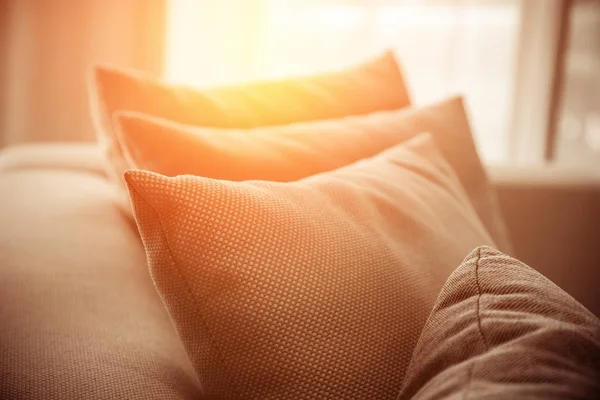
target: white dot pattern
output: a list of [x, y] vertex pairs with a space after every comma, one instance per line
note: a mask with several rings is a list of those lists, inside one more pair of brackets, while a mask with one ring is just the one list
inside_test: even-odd
[[392, 399], [397, 396], [416, 341], [445, 279], [473, 247], [491, 242], [456, 178], [438, 154], [427, 134], [380, 155], [338, 170], [291, 183], [221, 181], [191, 176], [170, 178], [144, 171], [130, 171], [126, 175], [138, 224], [147, 253], [152, 275], [207, 392], [222, 398], [267, 399]]

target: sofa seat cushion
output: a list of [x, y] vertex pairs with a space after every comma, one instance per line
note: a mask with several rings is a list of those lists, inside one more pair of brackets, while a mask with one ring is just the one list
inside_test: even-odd
[[149, 276], [143, 248], [115, 188], [103, 176], [76, 169], [43, 169], [18, 167], [0, 173], [0, 296], [0, 399], [197, 399], [201, 396], [199, 383]]

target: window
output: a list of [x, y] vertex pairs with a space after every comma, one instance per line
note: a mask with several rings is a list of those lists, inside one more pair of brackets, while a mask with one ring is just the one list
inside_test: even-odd
[[555, 151], [557, 162], [564, 164], [583, 164], [591, 166], [600, 166], [600, 1], [579, 0], [574, 2], [569, 18], [562, 78], [560, 111]]
[[[487, 163], [541, 162], [554, 155], [547, 142], [553, 129], [552, 108], [555, 104], [556, 58], [560, 51], [561, 17], [568, 0], [489, 0], [484, 2], [471, 0], [219, 0], [170, 0], [167, 28], [167, 55], [165, 61], [165, 78], [173, 82], [199, 86], [218, 85], [312, 73], [346, 66], [366, 59], [389, 47], [394, 50], [403, 67], [415, 104], [423, 105], [457, 93], [465, 96], [478, 146]], [[574, 117], [572, 112], [561, 120], [559, 138], [564, 142], [569, 124], [580, 126], [585, 118], [587, 130], [597, 131], [600, 123], [599, 114], [585, 111], [585, 117]], [[598, 84], [598, 75], [575, 79], [567, 66], [566, 92], [571, 93], [576, 85], [584, 85], [591, 79]], [[572, 44], [573, 57], [582, 57], [581, 45]], [[596, 46], [596, 58], [598, 42], [588, 38], [588, 47]], [[577, 100], [567, 100], [569, 111]], [[595, 19], [587, 25], [599, 26]], [[560, 158], [565, 158], [561, 149]]]

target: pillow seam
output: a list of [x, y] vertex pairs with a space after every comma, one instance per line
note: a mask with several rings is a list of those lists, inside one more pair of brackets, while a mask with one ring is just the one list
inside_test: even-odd
[[480, 335], [484, 345], [486, 353], [490, 347], [487, 339], [484, 333], [482, 325], [481, 308], [481, 301], [482, 293], [479, 276], [480, 263], [481, 259], [481, 247], [479, 247], [475, 266], [475, 280], [477, 292], [476, 313], [478, 331]]
[[[199, 310], [198, 302], [191, 289], [187, 280], [179, 264], [176, 260], [164, 226], [163, 221], [158, 211], [141, 193], [138, 189], [136, 182], [131, 182], [133, 183], [132, 187], [136, 192], [148, 205], [156, 215], [158, 220], [161, 231], [161, 236], [164, 238], [168, 252], [178, 272], [191, 299], [193, 300], [196, 310]], [[214, 335], [209, 329], [205, 319], [201, 312], [198, 312], [209, 335], [212, 343], [217, 351], [222, 361], [223, 365], [228, 372], [229, 377], [228, 379], [237, 397], [241, 397], [239, 391], [233, 382], [233, 376], [231, 373], [222, 351], [214, 339]]]
[[[482, 293], [479, 277], [479, 272], [481, 257], [481, 246], [477, 250], [477, 258], [475, 264], [474, 272], [475, 278], [475, 284], [477, 291], [477, 296], [475, 314], [477, 320], [477, 324], [478, 332], [485, 348], [484, 352], [487, 352], [489, 349], [489, 343], [484, 333], [482, 325], [481, 308], [480, 304]], [[469, 393], [471, 393], [471, 389], [476, 361], [474, 360], [469, 370], [467, 381], [467, 385], [466, 389], [463, 393], [463, 400], [465, 400], [469, 397]]]

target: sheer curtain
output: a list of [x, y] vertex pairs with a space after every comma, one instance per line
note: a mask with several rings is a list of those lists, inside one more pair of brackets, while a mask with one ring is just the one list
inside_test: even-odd
[[415, 103], [421, 105], [458, 93], [465, 94], [479, 148], [487, 162], [499, 162], [508, 160], [511, 117], [521, 7], [519, 0], [470, 1], [466, 0], [225, 0], [170, 0], [167, 5], [167, 15], [164, 75], [167, 80], [197, 86], [219, 85], [305, 74], [341, 67], [362, 61], [387, 48], [393, 49], [403, 66]]
[[99, 62], [146, 70], [151, 73], [158, 73], [161, 68], [164, 17], [163, 0], [0, 0], [0, 146], [41, 141], [90, 141], [95, 139], [90, 119], [86, 83], [86, 77], [92, 64]]

